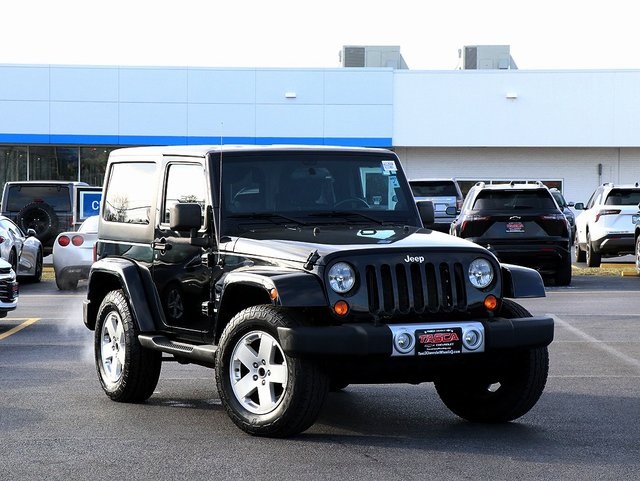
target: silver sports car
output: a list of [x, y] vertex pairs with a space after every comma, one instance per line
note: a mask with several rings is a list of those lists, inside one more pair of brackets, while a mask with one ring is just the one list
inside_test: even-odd
[[41, 280], [43, 268], [43, 248], [41, 242], [37, 239], [33, 230], [29, 229], [26, 234], [16, 223], [4, 216], [0, 216], [0, 257], [9, 263], [16, 274], [21, 278], [28, 281], [38, 282]]

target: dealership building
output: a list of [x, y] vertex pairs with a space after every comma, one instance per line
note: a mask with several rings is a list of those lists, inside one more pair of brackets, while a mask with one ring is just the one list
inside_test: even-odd
[[586, 201], [597, 185], [604, 182], [627, 183], [640, 182], [640, 70], [517, 70], [512, 63], [484, 64], [451, 71], [412, 71], [380, 49], [372, 50], [375, 67], [367, 60], [352, 67], [346, 57], [342, 67], [313, 69], [161, 67], [0, 64], [0, 183], [11, 180], [66, 179], [101, 185], [108, 153], [115, 148], [138, 145], [193, 144], [312, 144], [381, 147], [396, 151], [410, 178], [456, 177], [466, 189], [476, 181], [539, 180], [562, 189], [568, 201]]

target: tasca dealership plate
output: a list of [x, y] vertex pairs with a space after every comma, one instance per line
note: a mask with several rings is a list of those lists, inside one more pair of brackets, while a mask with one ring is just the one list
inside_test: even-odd
[[462, 350], [462, 329], [459, 327], [453, 327], [451, 328], [443, 328], [423, 329], [415, 331], [416, 341], [416, 354], [421, 355], [461, 354]]

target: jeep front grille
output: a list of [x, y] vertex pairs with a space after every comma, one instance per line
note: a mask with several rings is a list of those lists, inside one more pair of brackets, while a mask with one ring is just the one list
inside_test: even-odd
[[461, 263], [427, 263], [366, 265], [365, 274], [369, 308], [371, 313], [378, 315], [406, 314], [411, 312], [424, 313], [450, 312], [459, 309], [465, 309], [467, 302], [464, 273]]

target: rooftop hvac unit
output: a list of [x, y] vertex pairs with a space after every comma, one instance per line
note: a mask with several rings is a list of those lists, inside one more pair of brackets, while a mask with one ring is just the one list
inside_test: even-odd
[[463, 67], [465, 70], [472, 69], [498, 69], [502, 70], [517, 69], [516, 64], [510, 54], [510, 46], [506, 45], [488, 45], [486, 46], [465, 46], [463, 50], [464, 57], [463, 60]]
[[341, 62], [343, 67], [384, 67], [396, 69], [406, 69], [408, 68], [400, 52], [400, 46], [344, 46], [341, 52]]

